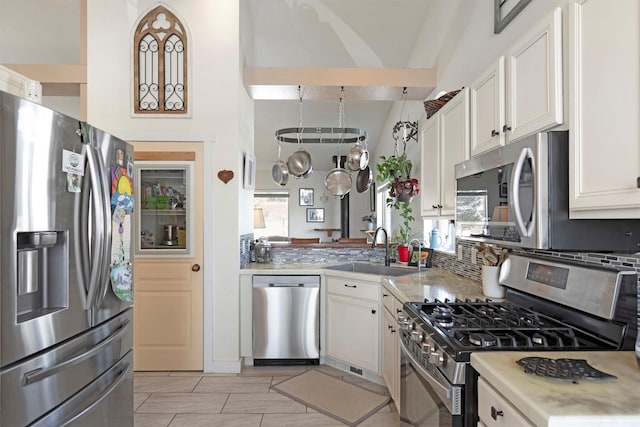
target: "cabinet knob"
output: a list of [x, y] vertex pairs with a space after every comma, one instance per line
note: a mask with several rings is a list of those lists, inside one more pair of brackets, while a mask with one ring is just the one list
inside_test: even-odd
[[504, 415], [503, 411], [499, 410], [496, 410], [496, 408], [492, 406], [491, 409], [491, 417], [496, 421], [498, 416], [502, 416]]
[[494, 137], [499, 135], [500, 133], [499, 131], [493, 130], [491, 132], [491, 136]]
[[383, 297], [388, 297], [388, 294], [382, 294]]
[[376, 314], [377, 310], [373, 309], [371, 311], [372, 314]]
[[194, 272], [198, 272], [200, 269], [201, 268], [199, 264], [194, 264], [193, 266], [192, 264], [191, 270]]
[[503, 132], [506, 133], [507, 131], [511, 131], [512, 129], [512, 127], [506, 125], [506, 124], [504, 125], [503, 126]]
[[441, 209], [444, 207], [440, 204], [439, 204], [436, 206], [440, 209]]
[[436, 204], [432, 205], [433, 210], [434, 209], [438, 209], [438, 205], [434, 205]]
[[357, 288], [357, 285], [352, 285], [344, 284], [345, 287], [353, 288]]

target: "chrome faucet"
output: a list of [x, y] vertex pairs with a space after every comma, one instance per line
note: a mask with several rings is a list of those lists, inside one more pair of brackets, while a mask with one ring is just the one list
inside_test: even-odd
[[375, 248], [377, 236], [379, 231], [383, 231], [384, 232], [385, 242], [385, 266], [390, 266], [389, 246], [388, 235], [387, 231], [382, 227], [378, 227], [375, 231], [373, 238], [372, 248]]
[[[417, 261], [418, 273], [420, 273], [421, 259], [421, 252], [422, 244], [424, 243], [426, 247], [426, 241], [419, 239], [415, 238], [411, 240], [410, 240], [408, 244], [409, 248], [412, 248], [412, 243], [417, 241], [418, 245], [418, 257]], [[411, 258], [409, 261], [411, 262]]]

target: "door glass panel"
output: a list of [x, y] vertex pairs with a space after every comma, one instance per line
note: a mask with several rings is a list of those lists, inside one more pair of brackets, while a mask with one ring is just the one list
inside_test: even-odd
[[193, 199], [193, 162], [187, 161], [180, 161], [154, 162], [140, 161], [135, 164], [136, 172], [136, 198], [138, 218], [137, 225], [136, 254], [165, 254], [173, 256], [177, 254], [191, 254], [193, 235], [192, 225], [193, 221], [192, 203]]

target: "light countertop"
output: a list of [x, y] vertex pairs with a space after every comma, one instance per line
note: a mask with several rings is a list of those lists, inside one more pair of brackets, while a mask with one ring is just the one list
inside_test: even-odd
[[[240, 270], [240, 274], [320, 274], [372, 281], [378, 281], [383, 285], [397, 298], [402, 302], [415, 301], [421, 301], [426, 298], [432, 300], [436, 298], [442, 301], [446, 299], [486, 299], [482, 294], [482, 287], [480, 283], [438, 267], [422, 268], [419, 274], [416, 267], [405, 267], [414, 271], [411, 275], [393, 277], [325, 269], [328, 265], [345, 264], [345, 262], [339, 263], [328, 263], [302, 264], [295, 263], [287, 264], [259, 263], [250, 263], [244, 268]], [[403, 267], [398, 264], [393, 264], [394, 267]]]
[[[533, 423], [540, 427], [590, 427], [594, 426], [621, 427], [640, 426], [640, 370], [636, 362], [634, 351], [604, 351], [600, 352], [472, 352], [471, 357], [471, 366]], [[594, 368], [617, 377], [609, 380], [582, 380], [577, 384], [567, 381], [547, 378], [525, 373], [516, 361], [524, 357], [538, 357], [584, 359]]]

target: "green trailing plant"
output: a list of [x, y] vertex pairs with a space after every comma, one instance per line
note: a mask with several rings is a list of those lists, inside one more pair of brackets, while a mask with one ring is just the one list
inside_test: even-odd
[[389, 182], [390, 186], [389, 192], [386, 201], [386, 205], [398, 211], [401, 222], [395, 234], [397, 245], [404, 244], [408, 244], [411, 234], [410, 222], [415, 219], [412, 214], [412, 209], [410, 205], [411, 198], [419, 192], [417, 180], [409, 178], [412, 167], [412, 163], [407, 157], [405, 152], [401, 156], [393, 155], [388, 157], [380, 156], [381, 162], [377, 163], [376, 167], [378, 174], [376, 179], [380, 182]]

